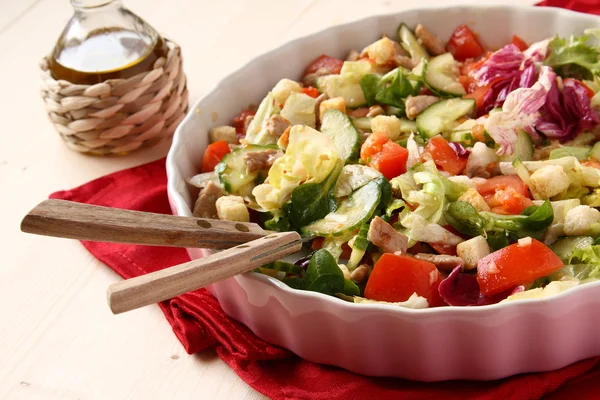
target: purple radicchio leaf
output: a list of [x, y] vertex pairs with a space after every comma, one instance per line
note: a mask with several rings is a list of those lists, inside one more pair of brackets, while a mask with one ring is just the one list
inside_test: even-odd
[[455, 152], [459, 157], [468, 156], [471, 152], [462, 145], [462, 144], [455, 142], [449, 142], [449, 145]]
[[505, 299], [510, 295], [520, 291], [524, 291], [524, 287], [520, 286], [514, 289], [508, 290], [492, 296], [486, 296], [481, 293], [479, 285], [476, 276], [463, 273], [460, 272], [461, 266], [458, 266], [450, 273], [448, 277], [441, 282], [438, 289], [441, 297], [449, 306], [479, 306], [495, 304]]
[[530, 59], [535, 63], [539, 63], [545, 60], [548, 54], [550, 39], [546, 39], [541, 41], [534, 43], [527, 49], [523, 53], [526, 59]]
[[519, 88], [529, 88], [536, 82], [537, 71], [536, 67], [537, 61], [542, 60], [546, 53], [541, 49], [536, 49], [522, 53], [516, 46], [511, 44], [504, 47], [496, 52], [487, 60], [483, 64], [480, 68], [472, 73], [479, 87], [491, 84], [490, 90], [486, 92], [482, 101], [484, 114], [488, 112], [493, 108], [502, 106], [509, 93]]
[[298, 260], [294, 262], [294, 265], [298, 266], [306, 270], [309, 264], [311, 259], [314, 254], [314, 252], [311, 252], [311, 253], [304, 257], [299, 259]]
[[600, 118], [596, 112], [591, 108], [589, 97], [587, 95], [587, 89], [582, 83], [576, 80], [570, 79], [564, 81], [562, 93], [556, 84], [551, 89], [548, 94], [546, 103], [541, 112], [541, 121], [536, 124], [536, 129], [543, 133], [548, 137], [561, 140], [567, 140], [572, 138], [577, 134], [582, 131], [590, 129], [600, 123]]
[[517, 129], [523, 129], [530, 133], [540, 120], [540, 114], [539, 110], [544, 106], [548, 93], [556, 83], [556, 74], [548, 66], [541, 66], [538, 81], [530, 88], [519, 88], [509, 93], [502, 107], [502, 111], [490, 114], [485, 121], [485, 129], [499, 146], [500, 144], [499, 154], [512, 154], [517, 137]]
[[473, 72], [473, 76], [479, 86], [484, 86], [494, 81], [499, 78], [504, 79], [512, 79], [517, 73], [524, 59], [524, 56], [520, 50], [514, 45], [510, 44], [495, 52], [484, 62], [480, 68]]

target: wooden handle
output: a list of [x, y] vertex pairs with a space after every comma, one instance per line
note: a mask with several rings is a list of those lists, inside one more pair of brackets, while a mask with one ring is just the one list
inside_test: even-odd
[[108, 288], [107, 295], [109, 306], [114, 314], [118, 314], [169, 299], [253, 269], [291, 254], [300, 250], [302, 246], [300, 235], [295, 232], [283, 232], [270, 235], [206, 257], [113, 284]]
[[21, 230], [26, 233], [83, 240], [179, 247], [224, 249], [265, 236], [267, 233], [257, 224], [185, 217], [104, 207], [62, 200], [50, 199], [41, 203], [28, 213], [21, 222]]

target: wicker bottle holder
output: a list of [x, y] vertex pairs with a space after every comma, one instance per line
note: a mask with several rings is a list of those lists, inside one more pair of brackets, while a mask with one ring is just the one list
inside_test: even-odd
[[177, 126], [185, 116], [188, 108], [188, 95], [180, 48], [176, 43], [165, 39], [169, 49], [166, 59], [162, 57], [156, 61], [151, 71], [139, 74], [127, 79], [113, 79], [92, 85], [79, 85], [63, 80], [55, 80], [51, 75], [49, 69], [49, 55], [43, 58], [40, 65], [42, 71], [43, 85], [41, 92], [50, 120], [69, 147], [77, 151], [97, 155], [125, 154], [145, 146], [153, 145], [164, 139], [172, 136]]

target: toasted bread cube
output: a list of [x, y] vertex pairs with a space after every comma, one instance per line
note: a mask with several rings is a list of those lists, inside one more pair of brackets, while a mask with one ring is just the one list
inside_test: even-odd
[[399, 119], [395, 116], [379, 115], [371, 119], [371, 130], [373, 133], [377, 132], [381, 132], [386, 134], [386, 136], [392, 140], [397, 140], [401, 133], [401, 123]]
[[234, 127], [225, 125], [226, 126], [218, 126], [211, 129], [209, 133], [210, 142], [212, 143], [223, 140], [230, 144], [239, 144], [235, 128]]
[[479, 260], [486, 256], [490, 254], [490, 249], [485, 238], [480, 235], [463, 242], [459, 243], [457, 246], [457, 255], [465, 261], [464, 268], [466, 270], [470, 270], [476, 268]]
[[343, 97], [336, 97], [321, 101], [319, 108], [319, 114], [321, 122], [325, 113], [325, 112], [331, 109], [335, 109], [340, 111], [346, 114], [346, 108], [345, 101]]
[[217, 199], [216, 204], [217, 212], [219, 219], [228, 221], [249, 222], [249, 213], [247, 208], [242, 197], [238, 196], [224, 196]]
[[477, 190], [473, 188], [470, 188], [460, 196], [458, 200], [467, 202], [473, 206], [478, 212], [485, 211], [490, 211], [490, 207], [485, 201], [485, 200]]
[[281, 105], [285, 104], [286, 101], [292, 92], [302, 92], [302, 88], [299, 83], [289, 79], [281, 79], [275, 86], [272, 90], [272, 94], [274, 99]]

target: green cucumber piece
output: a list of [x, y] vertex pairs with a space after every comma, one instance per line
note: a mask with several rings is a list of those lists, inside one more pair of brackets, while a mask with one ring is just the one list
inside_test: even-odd
[[410, 55], [413, 60], [417, 63], [423, 59], [427, 59], [429, 55], [427, 51], [419, 42], [412, 31], [403, 23], [398, 27], [398, 38], [401, 45]]
[[430, 59], [425, 67], [424, 76], [424, 80], [427, 87], [435, 93], [444, 97], [459, 97], [465, 95], [466, 92], [462, 84], [459, 82], [457, 72], [457, 63], [451, 53], [446, 53]]
[[515, 143], [513, 153], [509, 155], [504, 155], [501, 157], [501, 161], [506, 161], [510, 162], [519, 159], [522, 161], [528, 161], [532, 160], [534, 152], [534, 145], [530, 135], [522, 129], [518, 129], [517, 134], [517, 139]]
[[360, 135], [350, 119], [347, 115], [340, 111], [335, 109], [330, 109], [324, 114], [321, 126], [321, 132], [332, 139], [334, 145], [340, 158], [345, 161], [352, 161], [357, 159], [360, 149]]
[[416, 126], [420, 134], [426, 138], [431, 138], [448, 129], [454, 126], [456, 120], [461, 117], [471, 112], [475, 107], [475, 99], [470, 99], [454, 98], [438, 101], [427, 108], [416, 118]]
[[355, 239], [352, 247], [355, 249], [362, 250], [366, 250], [368, 246], [369, 242], [367, 238], [369, 228], [369, 224], [365, 222], [361, 226], [359, 231]]
[[589, 158], [591, 152], [590, 148], [586, 147], [578, 147], [562, 146], [553, 150], [552, 150], [549, 156], [549, 159], [557, 159], [557, 158], [573, 156], [580, 161], [585, 160]]
[[447, 135], [445, 135], [448, 140], [452, 142], [458, 142], [464, 145], [468, 146], [472, 146], [476, 142], [472, 134], [472, 130], [467, 130], [463, 131], [455, 131], [451, 132]]
[[599, 160], [600, 162], [600, 142], [596, 142], [592, 148], [590, 153], [590, 157], [596, 160]]
[[302, 229], [302, 233], [307, 236], [321, 236], [326, 237], [343, 235], [347, 232], [357, 229], [361, 224], [369, 219], [375, 210], [382, 196], [379, 179], [370, 182], [354, 192], [349, 197], [342, 201], [337, 210], [329, 214], [323, 219], [316, 221]]
[[370, 243], [367, 238], [370, 225], [366, 222], [363, 222], [358, 232], [353, 241], [351, 254], [348, 260], [347, 264], [347, 268], [352, 272], [360, 263], [365, 254], [369, 244]]
[[224, 189], [227, 193], [243, 196], [249, 196], [253, 188], [258, 180], [264, 180], [268, 171], [256, 171], [248, 174], [244, 157], [248, 152], [263, 151], [269, 149], [279, 149], [276, 145], [261, 146], [257, 145], [248, 145], [234, 150], [230, 153], [226, 154], [221, 161], [215, 168], [215, 170]]
[[359, 129], [363, 131], [371, 131], [371, 119], [373, 118], [367, 117], [350, 117], [351, 120], [355, 128]]
[[528, 170], [523, 163], [519, 158], [516, 158], [512, 163], [513, 168], [515, 169], [516, 173], [526, 185], [529, 180], [530, 176], [530, 174]]

